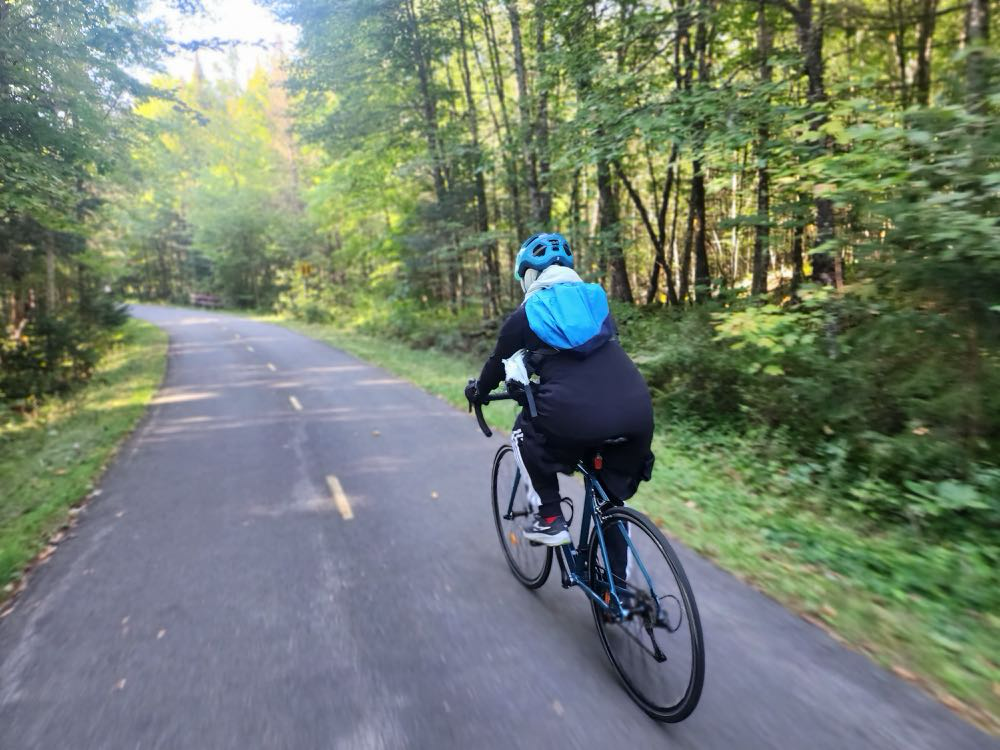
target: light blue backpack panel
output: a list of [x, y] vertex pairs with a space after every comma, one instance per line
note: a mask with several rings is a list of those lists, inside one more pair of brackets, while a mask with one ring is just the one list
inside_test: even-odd
[[546, 288], [532, 295], [525, 303], [526, 314], [530, 328], [543, 341], [557, 350], [569, 350], [587, 354], [603, 345], [613, 334], [609, 308], [606, 293], [600, 285], [584, 283], [565, 283]]

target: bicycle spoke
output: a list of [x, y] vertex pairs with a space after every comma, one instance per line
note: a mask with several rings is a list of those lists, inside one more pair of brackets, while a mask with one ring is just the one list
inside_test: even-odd
[[[655, 660], [660, 661], [657, 656], [657, 653], [655, 652], [645, 644], [644, 644], [640, 638], [633, 634], [623, 622], [614, 622], [613, 624], [617, 626], [624, 635], [636, 643], [636, 645], [648, 655]], [[656, 651], [659, 651], [658, 646]]]

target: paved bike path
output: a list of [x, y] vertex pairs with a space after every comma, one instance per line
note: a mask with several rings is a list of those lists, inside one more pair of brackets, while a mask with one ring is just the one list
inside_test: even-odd
[[680, 549], [700, 605], [707, 644], [707, 677], [701, 705], [691, 718], [675, 727], [655, 724], [631, 703], [607, 665], [583, 596], [561, 590], [555, 575], [540, 592], [527, 592], [509, 575], [496, 540], [488, 505], [488, 469], [499, 439], [484, 440], [472, 418], [378, 368], [285, 329], [227, 315], [138, 306], [133, 313], [165, 328], [172, 336], [167, 378], [147, 420], [123, 449], [69, 540], [38, 570], [14, 612], [0, 623], [0, 748], [510, 748], [632, 746], [686, 748], [907, 748], [968, 750], [1000, 746], [935, 702], [697, 556]]

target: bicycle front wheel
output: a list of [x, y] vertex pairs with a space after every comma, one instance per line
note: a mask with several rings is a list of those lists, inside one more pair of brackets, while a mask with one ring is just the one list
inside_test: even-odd
[[[680, 561], [662, 533], [646, 516], [630, 508], [620, 507], [607, 510], [601, 526], [608, 549], [608, 558], [617, 593], [628, 613], [623, 619], [613, 615], [596, 603], [592, 604], [595, 622], [606, 653], [634, 701], [652, 718], [671, 723], [682, 721], [694, 710], [699, 700], [704, 680], [705, 660], [702, 630], [694, 595]], [[589, 567], [594, 588], [606, 601], [610, 600], [608, 568], [594, 529], [590, 537]]]
[[521, 474], [511, 446], [505, 445], [498, 450], [494, 460], [492, 475], [492, 503], [495, 522], [500, 543], [512, 573], [526, 587], [534, 589], [543, 585], [549, 574], [552, 562], [552, 549], [529, 541], [523, 537], [523, 531], [531, 523], [533, 512], [527, 496], [527, 484]]

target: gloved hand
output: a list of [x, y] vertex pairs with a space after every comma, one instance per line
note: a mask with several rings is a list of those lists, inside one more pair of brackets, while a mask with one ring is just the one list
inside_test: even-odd
[[470, 404], [480, 404], [482, 401], [478, 385], [478, 381], [470, 378], [464, 392], [466, 397]]

